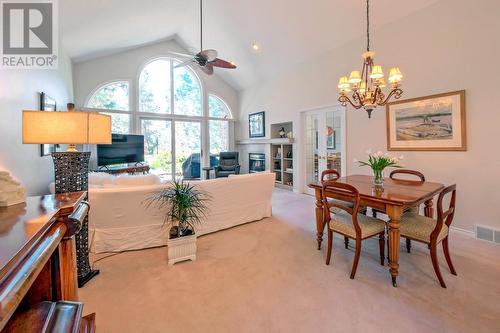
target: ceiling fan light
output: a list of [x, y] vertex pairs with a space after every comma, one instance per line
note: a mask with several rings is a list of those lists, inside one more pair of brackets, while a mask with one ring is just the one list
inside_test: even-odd
[[371, 72], [370, 77], [370, 78], [375, 79], [379, 79], [384, 77], [383, 71], [381, 66], [379, 65], [374, 65]]
[[350, 74], [350, 76], [348, 82], [352, 84], [357, 84], [361, 82], [361, 75], [359, 71], [352, 71]]

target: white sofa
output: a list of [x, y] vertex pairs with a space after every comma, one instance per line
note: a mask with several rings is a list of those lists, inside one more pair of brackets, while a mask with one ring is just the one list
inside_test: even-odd
[[[96, 253], [118, 251], [133, 250], [166, 245], [169, 226], [164, 223], [164, 213], [155, 208], [146, 208], [144, 202], [147, 197], [153, 193], [168, 185], [168, 183], [158, 183], [153, 181], [151, 185], [135, 185], [128, 177], [127, 185], [113, 183], [107, 184], [89, 184], [89, 195], [90, 208], [89, 217], [89, 239], [91, 251]], [[190, 182], [210, 195], [208, 215], [201, 225], [195, 227], [198, 236], [268, 217], [272, 215], [272, 206], [271, 199], [274, 186], [275, 174], [266, 172], [247, 175], [240, 175], [217, 179]]]

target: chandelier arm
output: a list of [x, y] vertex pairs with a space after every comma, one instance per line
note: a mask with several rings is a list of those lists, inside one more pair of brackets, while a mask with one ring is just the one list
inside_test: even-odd
[[353, 103], [349, 97], [345, 95], [343, 95], [339, 97], [338, 101], [342, 103], [343, 104], [347, 104], [347, 102], [353, 107], [356, 109], [360, 109], [362, 106], [362, 104], [357, 105]]
[[378, 105], [385, 105], [390, 99], [393, 95], [395, 95], [395, 99], [399, 99], [403, 92], [402, 89], [398, 88], [392, 90], [391, 91], [384, 101]]

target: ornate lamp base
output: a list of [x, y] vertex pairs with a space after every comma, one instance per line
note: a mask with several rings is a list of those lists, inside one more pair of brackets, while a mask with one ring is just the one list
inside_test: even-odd
[[[62, 193], [84, 191], [88, 191], [88, 172], [89, 168], [90, 152], [53, 152], [52, 157], [54, 162], [55, 180], [55, 193]], [[78, 274], [78, 287], [82, 287], [95, 276], [99, 274], [99, 270], [92, 270], [89, 260], [88, 229], [88, 215], [83, 222], [81, 231], [75, 237]]]

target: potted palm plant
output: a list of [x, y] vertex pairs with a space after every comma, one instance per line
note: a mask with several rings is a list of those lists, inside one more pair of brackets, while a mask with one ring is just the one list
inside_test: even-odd
[[169, 237], [167, 241], [168, 257], [168, 264], [171, 265], [181, 261], [196, 259], [196, 237], [194, 225], [201, 224], [208, 211], [207, 204], [209, 197], [208, 195], [194, 186], [181, 180], [174, 179], [169, 186], [152, 195], [146, 200], [147, 206], [154, 206], [161, 210], [165, 210], [165, 222], [170, 226]]

